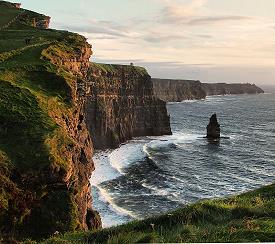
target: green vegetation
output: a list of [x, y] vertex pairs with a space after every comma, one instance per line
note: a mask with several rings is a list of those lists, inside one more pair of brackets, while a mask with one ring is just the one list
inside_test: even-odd
[[121, 73], [121, 70], [124, 70], [126, 74], [127, 73], [131, 73], [138, 75], [144, 75], [148, 76], [148, 74], [145, 68], [137, 66], [128, 65], [112, 64], [95, 63], [91, 63], [91, 70], [96, 69], [96, 70], [100, 70], [105, 73], [109, 73], [114, 74]]
[[[73, 198], [75, 187], [68, 190], [62, 181], [71, 169], [69, 165], [72, 159], [70, 153], [75, 144], [74, 140], [60, 121], [69, 121], [75, 109], [74, 94], [73, 89], [78, 78], [75, 74], [68, 72], [60, 60], [75, 57], [81, 47], [87, 47], [85, 38], [75, 34], [63, 31], [37, 29], [32, 26], [33, 19], [42, 20], [45, 16], [29, 11], [14, 8], [9, 3], [0, 1], [0, 135], [0, 240], [13, 238], [20, 239], [31, 236], [35, 238], [41, 238], [58, 230], [62, 232], [79, 228], [77, 208]], [[15, 18], [19, 14], [23, 14], [5, 29], [1, 28]], [[30, 44], [26, 45], [25, 39], [31, 39]]]
[[170, 213], [140, 221], [136, 221], [128, 224], [95, 232], [77, 233], [66, 234], [62, 236], [57, 236], [42, 243], [53, 243], [147, 243], [170, 242], [168, 243], [189, 242], [275, 242], [275, 185], [271, 185], [260, 189], [236, 196], [224, 199], [210, 200], [205, 200]]
[[13, 7], [12, 7], [10, 3], [4, 1], [0, 1], [0, 11], [1, 15], [0, 20], [0, 28], [5, 25], [7, 24], [14, 18], [19, 14], [23, 12], [23, 10], [21, 9], [17, 9]]

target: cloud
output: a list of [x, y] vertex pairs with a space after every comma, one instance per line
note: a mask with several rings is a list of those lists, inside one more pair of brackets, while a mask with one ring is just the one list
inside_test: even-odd
[[228, 15], [230, 16], [209, 16], [197, 18], [192, 19], [187, 22], [187, 24], [192, 25], [205, 25], [218, 23], [232, 21], [236, 21], [249, 20], [253, 19], [251, 17], [243, 16], [233, 16]]
[[118, 37], [127, 37], [129, 34], [128, 28], [129, 27], [120, 25], [114, 22], [108, 21], [88, 20], [87, 20], [83, 22], [85, 24], [79, 25], [71, 25], [67, 26], [63, 25], [59, 28], [69, 29], [72, 30], [76, 32], [86, 33], [101, 34], [101, 35], [94, 38], [101, 39], [114, 39]]
[[174, 41], [185, 39], [189, 39], [184, 34], [180, 33], [171, 33], [167, 32], [165, 33], [153, 31], [148, 31], [150, 32], [145, 33], [142, 37], [143, 40], [150, 43], [158, 43]]
[[204, 7], [208, 0], [193, 0], [186, 4], [174, 1], [165, 1], [167, 5], [164, 7], [158, 17], [161, 23], [166, 24], [173, 24], [196, 25], [205, 25], [222, 23], [232, 21], [240, 21], [253, 19], [251, 17], [235, 15], [208, 15], [204, 13]]
[[180, 21], [180, 22], [185, 21], [193, 17], [198, 15], [200, 11], [202, 6], [208, 1], [205, 0], [193, 0], [188, 4], [183, 5], [182, 3], [175, 1], [167, 1], [168, 5], [163, 8], [160, 14], [160, 16], [161, 22], [170, 23], [174, 23]]

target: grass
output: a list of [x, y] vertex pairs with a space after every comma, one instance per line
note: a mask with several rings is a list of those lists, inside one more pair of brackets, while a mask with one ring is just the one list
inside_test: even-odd
[[[73, 185], [69, 191], [62, 181], [68, 174], [72, 160], [71, 153], [76, 143], [63, 124], [73, 118], [73, 114], [75, 110], [74, 91], [78, 77], [74, 74], [67, 71], [61, 62], [54, 62], [66, 57], [74, 58], [81, 47], [87, 47], [85, 38], [75, 34], [63, 31], [37, 29], [31, 26], [33, 18], [39, 19], [44, 16], [30, 11], [24, 11], [24, 19], [20, 18], [7, 29], [0, 30], [0, 186], [0, 240], [12, 238], [19, 239], [29, 237], [40, 238], [54, 232], [57, 229], [63, 231], [74, 230], [79, 227], [77, 208], [73, 197], [75, 189]], [[0, 27], [14, 18], [21, 10], [9, 7], [7, 3], [0, 1]], [[31, 38], [30, 46], [25, 44], [25, 38]]]
[[236, 196], [223, 199], [205, 200], [170, 213], [139, 221], [132, 222], [127, 224], [94, 232], [70, 233], [61, 236], [57, 236], [42, 242], [47, 244], [52, 243], [157, 243], [200, 242], [275, 242], [275, 185], [270, 185], [253, 191]]
[[[132, 72], [135, 75], [143, 75], [148, 76], [148, 74], [145, 68], [137, 66], [128, 65], [112, 64], [94, 63], [93, 61], [90, 66], [91, 71], [95, 70], [99, 70], [104, 73], [109, 73], [114, 75], [119, 74], [121, 74], [121, 71], [124, 70], [126, 74], [127, 73], [131, 73]], [[132, 71], [130, 72], [128, 71]]]
[[11, 6], [10, 5], [10, 4], [4, 1], [0, 1], [0, 11], [1, 15], [0, 22], [0, 28], [5, 25], [7, 24], [15, 17], [23, 11], [22, 9], [17, 9]]

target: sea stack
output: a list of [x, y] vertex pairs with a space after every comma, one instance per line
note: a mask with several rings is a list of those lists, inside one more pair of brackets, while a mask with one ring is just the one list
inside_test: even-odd
[[210, 139], [214, 139], [212, 140], [219, 139], [220, 139], [220, 126], [217, 119], [217, 115], [215, 114], [213, 114], [210, 119], [210, 121], [207, 127], [207, 138]]

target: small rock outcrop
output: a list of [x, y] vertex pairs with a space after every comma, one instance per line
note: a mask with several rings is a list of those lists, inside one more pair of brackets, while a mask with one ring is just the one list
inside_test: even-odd
[[218, 123], [217, 116], [216, 114], [213, 114], [210, 119], [210, 121], [207, 127], [207, 138], [209, 139], [213, 139], [213, 140], [221, 138], [220, 137], [220, 124]]

